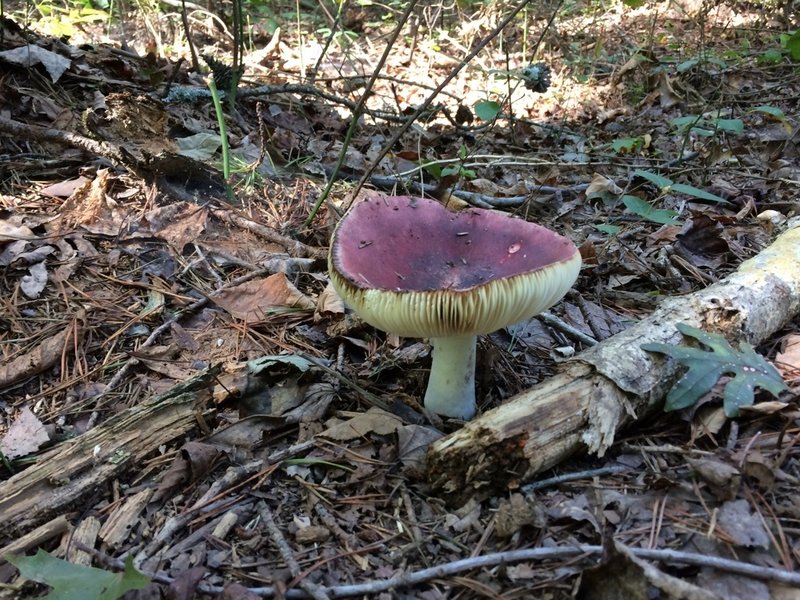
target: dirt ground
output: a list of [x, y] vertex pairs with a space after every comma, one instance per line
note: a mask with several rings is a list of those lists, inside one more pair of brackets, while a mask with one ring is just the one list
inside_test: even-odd
[[[234, 32], [229, 6], [218, 10], [186, 3], [193, 47], [189, 47], [179, 5], [114, 7], [110, 16], [89, 4], [6, 6], [0, 41], [0, 590], [1, 598], [65, 598], [573, 598], [800, 599], [800, 465], [798, 461], [800, 361], [799, 203], [800, 41], [796, 4], [575, 2], [420, 4], [404, 19], [407, 4], [332, 4], [247, 5], [235, 107], [222, 103], [230, 155], [227, 176], [208, 72], [222, 91], [230, 90]], [[477, 364], [478, 419], [470, 424], [428, 413], [422, 405], [432, 355], [427, 340], [402, 338], [373, 329], [347, 310], [328, 280], [328, 244], [333, 228], [353, 201], [380, 195], [425, 195], [462, 207], [494, 208], [547, 226], [575, 242], [584, 263], [574, 288], [547, 313], [479, 338]], [[694, 316], [732, 343], [691, 369], [720, 372], [679, 410], [663, 411], [664, 397], [686, 370], [662, 353], [634, 360], [626, 349], [654, 339], [683, 340], [663, 307]], [[548, 382], [583, 379], [594, 392], [547, 411]], [[736, 279], [745, 269], [755, 281], [711, 302], [708, 290]], [[602, 416], [598, 390], [614, 387], [619, 406], [613, 418]], [[641, 373], [642, 394], [608, 373]], [[663, 335], [619, 342], [638, 326]], [[522, 416], [506, 417], [502, 407], [521, 406]]]

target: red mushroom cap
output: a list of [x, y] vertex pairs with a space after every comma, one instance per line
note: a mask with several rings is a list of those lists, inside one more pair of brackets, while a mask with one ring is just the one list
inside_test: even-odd
[[436, 201], [400, 196], [371, 198], [354, 206], [339, 223], [331, 242], [329, 268], [332, 283], [347, 304], [367, 322], [382, 330], [410, 337], [433, 337], [487, 333], [534, 315], [548, 308], [562, 297], [577, 278], [581, 262], [577, 249], [571, 241], [541, 226], [494, 211], [471, 208], [453, 213]]

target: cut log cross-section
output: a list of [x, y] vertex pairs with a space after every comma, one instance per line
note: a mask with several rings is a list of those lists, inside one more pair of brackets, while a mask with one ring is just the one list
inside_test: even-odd
[[602, 456], [612, 443], [618, 430], [658, 408], [679, 374], [678, 365], [662, 356], [641, 350], [641, 345], [650, 342], [680, 344], [684, 339], [674, 326], [682, 322], [708, 331], [722, 334], [736, 346], [740, 340], [758, 345], [800, 312], [800, 219], [794, 219], [787, 228], [769, 247], [745, 262], [732, 274], [705, 289], [685, 296], [664, 301], [651, 316], [569, 360], [560, 373], [521, 393], [432, 445], [428, 454], [428, 479], [433, 489], [455, 503], [474, 495], [480, 496], [530, 478], [582, 449]]

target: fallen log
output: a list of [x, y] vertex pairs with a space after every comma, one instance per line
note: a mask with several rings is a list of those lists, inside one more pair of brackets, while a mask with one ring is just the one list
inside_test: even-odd
[[181, 437], [197, 425], [197, 418], [210, 404], [213, 379], [218, 371], [218, 367], [206, 370], [189, 380], [176, 385], [162, 394], [113, 416], [97, 427], [81, 435], [62, 443], [39, 455], [36, 464], [0, 483], [0, 519], [3, 525], [0, 535], [0, 543], [9, 541], [29, 531], [55, 516], [76, 509], [85, 509], [91, 497], [123, 472], [138, 467], [146, 455], [153, 453], [162, 445]]
[[663, 301], [651, 316], [567, 361], [563, 371], [510, 399], [502, 405], [471, 421], [458, 431], [435, 442], [427, 453], [427, 478], [433, 490], [455, 503], [510, 487], [556, 465], [580, 449], [603, 456], [619, 430], [658, 409], [680, 372], [678, 364], [658, 354], [645, 352], [640, 346], [649, 342], [680, 344], [684, 339], [674, 326], [682, 322], [707, 331], [721, 333], [737, 348], [740, 341], [759, 344], [800, 312], [800, 219], [794, 219], [783, 233], [768, 247], [754, 257], [742, 263], [734, 273], [703, 290], [685, 296]]

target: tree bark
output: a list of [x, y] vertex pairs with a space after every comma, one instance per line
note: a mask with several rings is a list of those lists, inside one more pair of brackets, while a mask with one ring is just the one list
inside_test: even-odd
[[211, 398], [213, 378], [219, 369], [208, 369], [192, 379], [174, 386], [169, 391], [113, 416], [96, 428], [60, 444], [38, 456], [37, 463], [0, 484], [0, 520], [3, 524], [0, 533], [0, 542], [8, 541], [30, 530], [56, 515], [90, 506], [90, 498], [113, 478], [132, 468], [138, 467], [145, 456], [157, 450], [160, 446], [184, 435], [197, 425], [197, 418]]
[[757, 255], [741, 264], [737, 271], [705, 289], [682, 297], [665, 300], [651, 316], [567, 361], [562, 372], [511, 398], [507, 402], [465, 425], [462, 429], [433, 443], [428, 453], [428, 479], [434, 491], [454, 503], [516, 485], [553, 466], [581, 449], [603, 456], [619, 430], [658, 408], [680, 373], [679, 365], [661, 355], [643, 351], [640, 346], [651, 341], [677, 345], [685, 341], [674, 326], [681, 321], [706, 331], [721, 333], [736, 347], [741, 340], [758, 345], [800, 312], [800, 219], [795, 219], [772, 244]]

